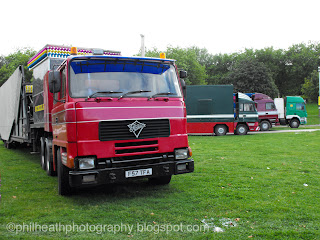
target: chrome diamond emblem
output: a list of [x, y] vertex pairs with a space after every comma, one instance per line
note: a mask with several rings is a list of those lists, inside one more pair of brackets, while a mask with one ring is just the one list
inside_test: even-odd
[[147, 126], [145, 125], [147, 124], [141, 123], [140, 122], [136, 120], [136, 121], [128, 125], [127, 125], [129, 129], [129, 131], [133, 133], [136, 137], [137, 138], [138, 138], [143, 129]]

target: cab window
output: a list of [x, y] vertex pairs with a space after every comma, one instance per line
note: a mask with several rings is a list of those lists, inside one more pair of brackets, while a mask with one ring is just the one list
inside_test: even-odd
[[64, 68], [61, 72], [61, 88], [60, 95], [60, 99], [64, 99], [66, 95], [66, 68]]
[[274, 103], [270, 102], [269, 102], [267, 103], [266, 104], [266, 110], [275, 110], [276, 108]]
[[305, 105], [302, 103], [296, 103], [296, 110], [303, 110], [304, 112], [305, 108]]
[[254, 105], [251, 103], [243, 103], [245, 104], [240, 104], [239, 109], [241, 111], [248, 111], [252, 112], [255, 111]]

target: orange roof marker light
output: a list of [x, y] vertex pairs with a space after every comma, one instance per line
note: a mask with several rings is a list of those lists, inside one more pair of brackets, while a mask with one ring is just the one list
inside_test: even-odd
[[165, 59], [166, 58], [166, 54], [162, 52], [161, 54], [160, 52], [160, 57], [161, 59]]
[[71, 47], [71, 53], [69, 54], [73, 55], [77, 55], [77, 47]]

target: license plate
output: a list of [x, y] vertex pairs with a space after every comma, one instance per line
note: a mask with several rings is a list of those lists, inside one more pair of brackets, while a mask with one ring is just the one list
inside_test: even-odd
[[147, 176], [152, 175], [152, 168], [147, 168], [149, 169], [142, 169], [134, 170], [130, 170], [125, 172], [125, 177], [127, 178], [134, 177], [143, 176]]

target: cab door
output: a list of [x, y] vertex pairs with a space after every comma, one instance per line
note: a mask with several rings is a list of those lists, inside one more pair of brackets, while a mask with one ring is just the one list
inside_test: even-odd
[[61, 85], [60, 92], [54, 94], [54, 104], [52, 114], [52, 118], [53, 136], [54, 140], [55, 140], [61, 144], [58, 144], [65, 147], [67, 141], [66, 120], [65, 122], [66, 116], [65, 118], [66, 112], [65, 108], [66, 96], [66, 70], [65, 66], [61, 68], [60, 73]]

